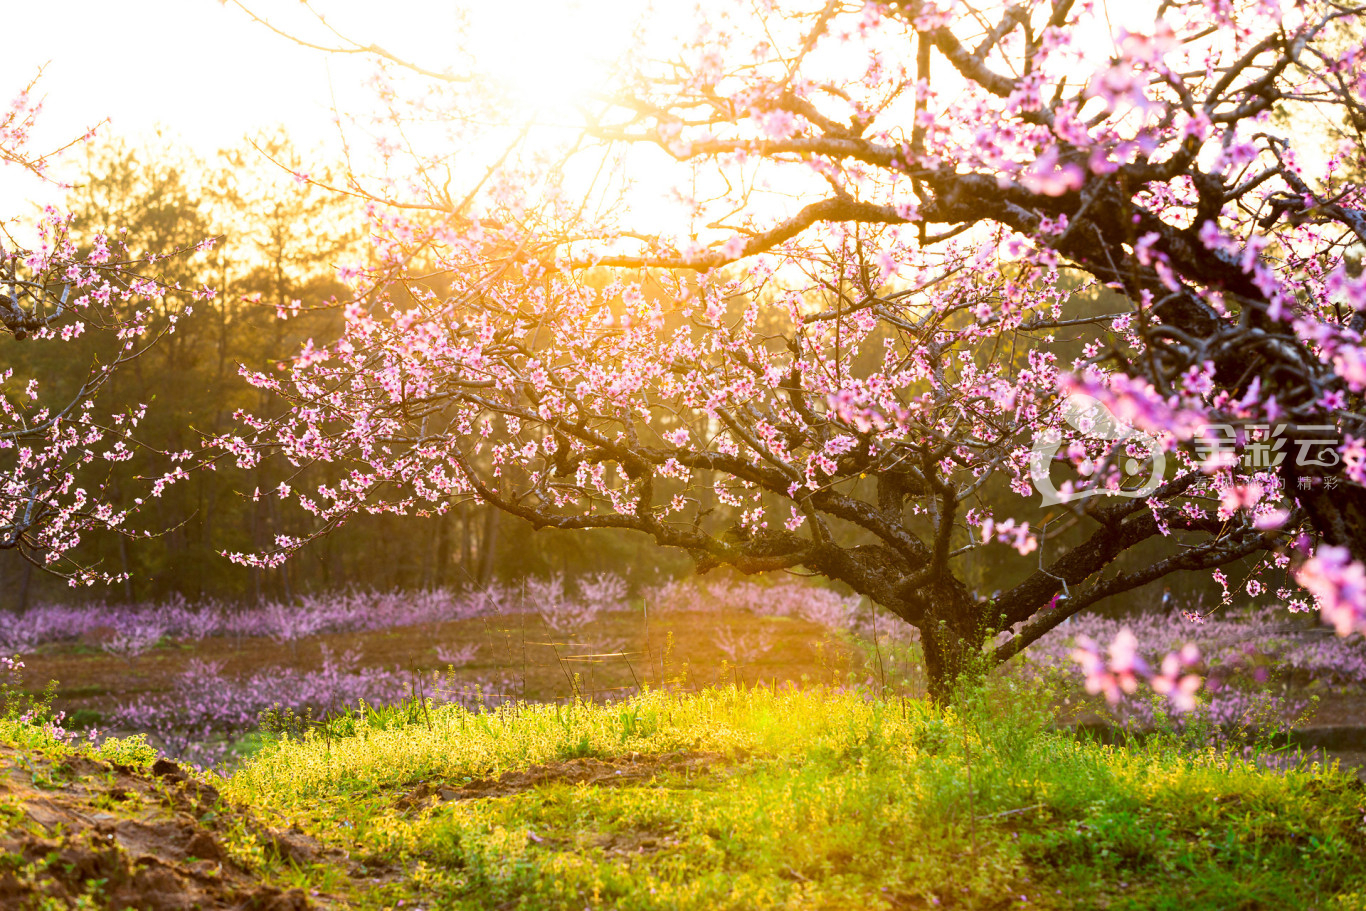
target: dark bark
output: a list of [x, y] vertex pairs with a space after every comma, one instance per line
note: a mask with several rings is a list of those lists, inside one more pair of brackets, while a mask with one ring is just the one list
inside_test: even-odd
[[989, 621], [982, 614], [982, 606], [959, 581], [950, 577], [936, 584], [924, 588], [919, 611], [923, 617], [919, 625], [930, 696], [938, 703], [950, 703], [960, 679], [983, 668], [982, 646], [991, 630]]
[[492, 508], [485, 508], [483, 532], [480, 545], [478, 570], [476, 580], [479, 587], [485, 588], [492, 582], [500, 523], [500, 511]]

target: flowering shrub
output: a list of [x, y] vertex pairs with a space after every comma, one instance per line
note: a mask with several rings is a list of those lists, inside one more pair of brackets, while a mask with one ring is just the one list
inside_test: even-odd
[[771, 629], [766, 626], [760, 626], [744, 629], [735, 624], [726, 624], [714, 629], [713, 642], [727, 657], [732, 663], [737, 665], [750, 664], [765, 654], [772, 648], [773, 638]]
[[404, 592], [353, 591], [301, 597], [296, 603], [270, 602], [255, 606], [235, 607], [212, 603], [192, 606], [179, 596], [160, 603], [130, 605], [97, 601], [80, 606], [40, 603], [21, 613], [0, 612], [0, 649], [29, 653], [42, 644], [94, 637], [111, 653], [133, 657], [144, 652], [164, 636], [192, 642], [215, 636], [246, 638], [263, 637], [287, 644], [321, 633], [360, 632], [449, 621], [527, 609], [510, 591], [495, 587], [487, 591], [468, 594], [444, 589]]
[[[22, 614], [0, 613], [0, 643], [15, 651], [29, 651], [47, 643], [94, 638], [105, 651], [133, 661], [165, 637], [196, 641], [215, 636], [267, 638], [295, 647], [300, 641], [323, 633], [358, 632], [447, 621], [495, 613], [532, 611], [540, 613], [554, 632], [577, 634], [603, 611], [623, 607], [627, 586], [617, 575], [601, 574], [574, 583], [575, 597], [567, 597], [564, 577], [528, 581], [522, 591], [497, 586], [471, 593], [437, 590], [414, 592], [351, 592], [304, 597], [292, 604], [274, 602], [237, 609], [214, 603], [192, 606], [179, 597], [155, 604], [125, 605], [99, 602], [79, 607], [39, 603]], [[388, 705], [428, 690], [428, 680], [397, 670], [362, 666], [355, 651], [336, 656], [324, 646], [321, 667], [312, 671], [275, 667], [240, 677], [229, 677], [218, 663], [193, 659], [167, 692], [124, 702], [110, 714], [111, 725], [148, 732], [167, 752], [209, 765], [224, 762], [234, 739], [256, 727], [260, 713], [274, 707], [319, 718], [362, 701], [372, 705]], [[471, 707], [499, 704], [510, 690], [505, 680], [442, 681], [439, 676], [430, 682], [430, 697]], [[474, 659], [478, 647], [468, 644], [459, 647], [437, 646], [441, 663], [461, 668]], [[0, 670], [23, 668], [17, 655]], [[40, 710], [30, 715], [49, 723]]]
[[649, 608], [664, 612], [685, 610], [694, 611], [712, 611], [731, 610], [748, 612], [757, 616], [797, 617], [834, 630], [852, 629], [857, 625], [863, 599], [859, 596], [843, 596], [830, 589], [795, 581], [782, 581], [775, 584], [762, 584], [748, 581], [723, 579], [701, 583], [695, 580], [678, 580], [647, 590], [646, 597]]
[[576, 596], [568, 595], [563, 574], [557, 574], [545, 579], [528, 579], [525, 584], [527, 604], [538, 613], [549, 630], [557, 636], [572, 638], [579, 635], [603, 611], [623, 608], [627, 590], [623, 579], [613, 574], [600, 573], [579, 581]]
[[1337, 685], [1359, 684], [1366, 679], [1366, 642], [1358, 638], [1340, 638], [1312, 625], [1297, 624], [1280, 607], [1271, 605], [1234, 611], [1224, 609], [1196, 623], [1175, 612], [1169, 615], [1143, 614], [1117, 619], [1085, 614], [1046, 635], [1026, 662], [1036, 666], [1064, 667], [1073, 638], [1083, 636], [1102, 642], [1113, 642], [1125, 627], [1136, 637], [1146, 655], [1179, 651], [1188, 642], [1198, 647], [1207, 676], [1219, 680], [1242, 674], [1257, 684], [1276, 674], [1287, 676], [1298, 684]]
[[312, 636], [323, 629], [331, 612], [318, 609], [324, 602], [314, 599], [300, 604], [269, 603], [259, 608], [259, 618], [262, 624], [261, 630], [273, 640], [286, 644], [293, 650], [299, 640]]
[[[1146, 682], [1180, 712], [1194, 707], [1198, 717], [1232, 729], [1262, 719], [1299, 714], [1306, 702], [1279, 685], [1324, 689], [1358, 687], [1366, 677], [1366, 643], [1358, 636], [1344, 638], [1274, 606], [1208, 611], [1198, 601], [1178, 610], [1113, 619], [1083, 613], [1048, 633], [1008, 673], [1035, 675], [1053, 671], [1099, 697], [1121, 718], [1143, 726], [1155, 723], [1153, 703], [1138, 685]], [[26, 646], [96, 636], [107, 650], [133, 659], [161, 636], [189, 640], [211, 636], [269, 637], [290, 644], [321, 633], [365, 630], [519, 611], [539, 613], [557, 636], [594, 636], [590, 624], [625, 601], [626, 584], [616, 575], [567, 580], [563, 576], [471, 592], [351, 592], [302, 598], [296, 603], [237, 608], [216, 604], [193, 606], [177, 598], [159, 604], [70, 607], [43, 603], [20, 615], [0, 614], [0, 637]], [[231, 677], [218, 665], [199, 662], [188, 668], [170, 692], [121, 705], [109, 718], [115, 726], [149, 731], [164, 748], [208, 762], [221, 761], [231, 740], [254, 727], [259, 713], [275, 705], [320, 716], [357, 702], [388, 704], [407, 697], [414, 684], [431, 697], [470, 706], [499, 704], [520, 688], [495, 679], [418, 679], [396, 669], [360, 667], [356, 654], [325, 654], [322, 667], [312, 671], [288, 669]], [[877, 680], [905, 692], [923, 692], [923, 657], [913, 627], [875, 614], [857, 598], [795, 579], [770, 585], [747, 580], [689, 579], [646, 591], [650, 611], [737, 612], [759, 618], [759, 622], [721, 616], [709, 621], [714, 644], [733, 665], [752, 664], [771, 652], [777, 627], [762, 618], [793, 617], [823, 626], [867, 650]], [[463, 668], [477, 658], [478, 646], [440, 644], [434, 650], [441, 665]]]
[[601, 572], [588, 575], [578, 580], [577, 585], [580, 599], [587, 603], [596, 605], [599, 610], [618, 610], [625, 606], [628, 589], [625, 579], [614, 573]]
[[[673, 581], [649, 590], [646, 594], [647, 606], [660, 611], [743, 611], [758, 617], [796, 617], [837, 632], [860, 630], [865, 619], [859, 611], [863, 600], [860, 596], [842, 596], [829, 589], [794, 581], [767, 585], [746, 581], [721, 579], [702, 583], [695, 581]], [[772, 649], [773, 631], [765, 626], [747, 626], [729, 622], [713, 626], [713, 644], [734, 664], [751, 664]]]
[[437, 646], [435, 650], [439, 661], [444, 665], [456, 668], [462, 667], [470, 663], [476, 656], [478, 649], [474, 643], [466, 643], [457, 647]]
[[12, 657], [0, 657], [0, 697], [2, 697], [5, 717], [12, 717], [26, 707], [20, 687], [25, 666], [18, 656]]
[[278, 705], [301, 713], [309, 710], [319, 716], [362, 702], [380, 705], [395, 703], [411, 693], [410, 678], [399, 670], [361, 666], [358, 652], [348, 651], [338, 658], [324, 646], [321, 667], [314, 671], [302, 671], [292, 668], [273, 668], [241, 677], [226, 676], [220, 663], [193, 659], [168, 692], [140, 698], [119, 706], [110, 718], [114, 726], [147, 732], [163, 745], [165, 752], [207, 764], [219, 763], [226, 755], [232, 739], [255, 728], [261, 713]]
[[[66, 712], [52, 713], [51, 705], [55, 694], [55, 682], [49, 682], [40, 695], [34, 696], [22, 687], [25, 664], [16, 657], [0, 657], [0, 719], [37, 730], [45, 738], [54, 743], [70, 745], [76, 742], [80, 736], [80, 732], [66, 729]], [[98, 730], [91, 728], [85, 735], [92, 745], [101, 736]]]
[[168, 628], [162, 617], [155, 613], [150, 612], [137, 615], [129, 622], [116, 629], [101, 642], [101, 647], [107, 652], [124, 658], [131, 663], [138, 657], [155, 646], [163, 638]]
[[[1086, 614], [1046, 634], [1028, 655], [1021, 672], [1032, 674], [1054, 669], [1070, 677], [1093, 693], [1104, 693], [1118, 716], [1143, 726], [1154, 722], [1152, 703], [1134, 684], [1145, 678], [1179, 710], [1195, 706], [1196, 673], [1204, 677], [1203, 694], [1197, 708], [1199, 716], [1228, 729], [1300, 716], [1307, 707], [1308, 699], [1295, 693], [1310, 689], [1359, 687], [1366, 678], [1366, 642], [1359, 637], [1342, 638], [1323, 628], [1296, 622], [1281, 607], [1273, 605], [1234, 611], [1227, 609], [1202, 618], [1196, 611], [1136, 615], [1119, 620]], [[1108, 661], [1098, 643], [1110, 643]]]

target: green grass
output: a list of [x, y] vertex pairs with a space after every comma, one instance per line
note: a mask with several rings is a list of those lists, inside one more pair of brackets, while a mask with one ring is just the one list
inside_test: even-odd
[[115, 763], [137, 769], [149, 767], [157, 757], [157, 749], [147, 743], [145, 735], [141, 734], [120, 738], [108, 738], [96, 745], [77, 740], [70, 743], [54, 737], [42, 722], [34, 723], [22, 722], [17, 719], [0, 717], [0, 743], [15, 747], [49, 759], [58, 760], [71, 756], [83, 756]]
[[[1366, 794], [1354, 777], [1307, 763], [1286, 773], [1269, 773], [1237, 756], [1194, 748], [1169, 737], [1126, 746], [1104, 746], [1052, 731], [1047, 698], [1004, 681], [965, 700], [957, 715], [918, 702], [880, 701], [855, 693], [722, 689], [693, 694], [647, 693], [618, 706], [517, 705], [478, 715], [450, 707], [349, 715], [301, 738], [271, 737], [223, 787], [225, 795], [278, 822], [291, 823], [373, 866], [403, 871], [381, 885], [300, 870], [301, 884], [345, 892], [359, 906], [390, 907], [400, 898], [440, 908], [1165, 908], [1358, 908], [1366, 891]], [[402, 801], [403, 796], [463, 787], [535, 768], [525, 786], [478, 799]], [[626, 774], [620, 785], [569, 783], [565, 777], [584, 767]]]

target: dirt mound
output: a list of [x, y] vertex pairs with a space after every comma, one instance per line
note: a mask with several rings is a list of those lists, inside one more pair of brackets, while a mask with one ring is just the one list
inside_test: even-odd
[[299, 889], [283, 890], [265, 884], [234, 858], [233, 847], [253, 842], [269, 855], [299, 863], [323, 859], [324, 851], [301, 834], [273, 832], [223, 801], [215, 788], [190, 776], [174, 763], [159, 760], [148, 775], [123, 766], [77, 757], [55, 760], [0, 744], [0, 907], [102, 907], [156, 911], [187, 909], [241, 909], [245, 911], [299, 911], [313, 906]]
[[718, 753], [679, 752], [653, 756], [635, 754], [607, 759], [583, 758], [532, 766], [524, 770], [508, 772], [496, 777], [457, 784], [440, 780], [420, 782], [397, 801], [399, 809], [419, 807], [430, 803], [498, 797], [519, 793], [550, 783], [587, 784], [597, 786], [618, 786], [649, 781], [662, 775], [714, 775], [715, 767], [729, 761]]

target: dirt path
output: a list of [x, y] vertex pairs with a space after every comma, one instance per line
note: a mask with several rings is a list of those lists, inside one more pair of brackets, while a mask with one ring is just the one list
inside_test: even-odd
[[184, 909], [241, 909], [245, 911], [295, 911], [331, 903], [325, 895], [315, 903], [299, 889], [282, 889], [264, 882], [243, 858], [256, 851], [270, 862], [288, 861], [311, 863], [340, 862], [301, 834], [276, 832], [255, 822], [250, 816], [226, 804], [213, 786], [188, 776], [175, 764], [161, 760], [146, 774], [118, 765], [76, 756], [57, 761], [0, 744], [0, 907], [131, 907], [147, 911], [180, 911]]

